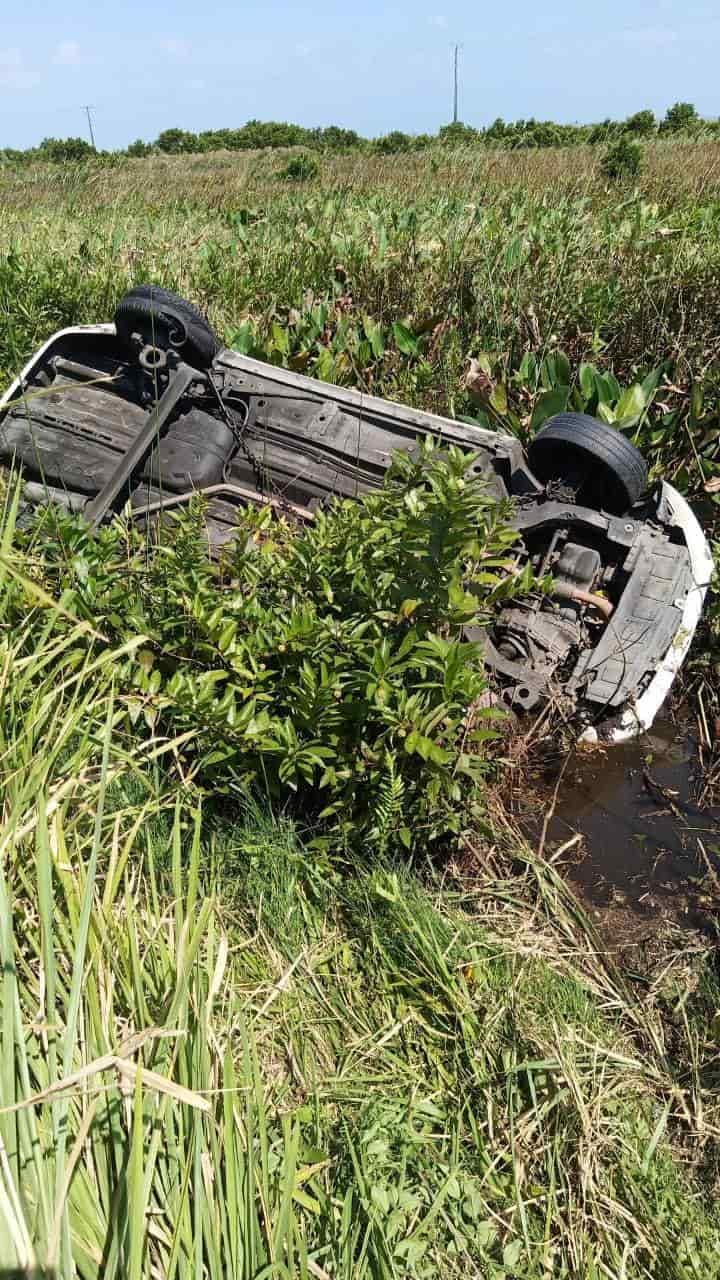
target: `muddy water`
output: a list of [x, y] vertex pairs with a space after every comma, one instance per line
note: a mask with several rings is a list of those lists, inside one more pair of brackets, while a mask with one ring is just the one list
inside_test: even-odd
[[605, 751], [575, 752], [563, 766], [554, 814], [547, 829], [546, 852], [555, 851], [579, 832], [581, 839], [563, 854], [567, 878], [606, 936], [621, 946], [659, 928], [666, 919], [685, 927], [714, 932], [719, 918], [720, 898], [702, 850], [720, 878], [720, 810], [699, 810], [694, 802], [699, 765], [697, 747], [687, 725], [667, 718], [658, 719], [651, 733], [626, 746]]

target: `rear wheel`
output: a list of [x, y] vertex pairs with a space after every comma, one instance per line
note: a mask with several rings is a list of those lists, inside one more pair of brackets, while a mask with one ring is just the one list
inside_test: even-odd
[[640, 500], [648, 486], [648, 469], [642, 455], [619, 430], [588, 415], [570, 412], [557, 415], [548, 421], [533, 440], [528, 450], [528, 457], [533, 472], [542, 483], [560, 490], [570, 491], [573, 498], [584, 505], [602, 509], [614, 514], [621, 514]]
[[137, 334], [145, 346], [163, 351], [175, 349], [188, 364], [201, 369], [208, 368], [221, 348], [221, 344], [208, 321], [195, 305], [170, 291], [154, 285], [142, 284], [135, 287], [124, 296], [116, 308], [114, 320], [118, 337], [128, 345]]

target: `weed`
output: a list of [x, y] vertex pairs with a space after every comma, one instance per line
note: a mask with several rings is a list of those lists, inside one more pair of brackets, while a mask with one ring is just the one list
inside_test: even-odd
[[319, 170], [319, 165], [316, 157], [304, 152], [291, 156], [287, 163], [279, 172], [279, 176], [286, 181], [301, 182], [308, 181], [318, 176]]
[[601, 159], [600, 165], [601, 171], [606, 177], [614, 181], [638, 176], [642, 167], [642, 149], [641, 144], [626, 137], [622, 137], [606, 150]]

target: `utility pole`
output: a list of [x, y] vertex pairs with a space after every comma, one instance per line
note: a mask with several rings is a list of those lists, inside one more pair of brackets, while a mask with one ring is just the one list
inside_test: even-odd
[[91, 143], [94, 150], [96, 150], [95, 140], [91, 113], [92, 105], [85, 105], [83, 109], [85, 110], [87, 117]]
[[453, 123], [458, 123], [458, 66], [459, 46], [456, 42], [454, 46], [453, 60], [454, 74], [453, 118]]

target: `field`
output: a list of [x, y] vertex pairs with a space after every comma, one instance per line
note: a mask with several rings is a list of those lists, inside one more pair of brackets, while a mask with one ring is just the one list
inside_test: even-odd
[[[170, 717], [151, 627], [173, 628], [175, 651], [197, 662], [205, 580], [193, 557], [192, 528], [183, 526], [174, 556], [138, 580], [138, 547], [111, 532], [93, 548], [77, 526], [18, 530], [16, 488], [5, 486], [0, 545], [0, 775], [3, 798], [0, 867], [0, 1266], [86, 1277], [401, 1278], [475, 1276], [503, 1280], [703, 1280], [717, 1271], [720, 1114], [716, 938], [670, 932], [652, 961], [637, 973], [617, 958], [568, 891], [554, 864], [533, 854], [499, 802], [509, 764], [490, 752], [480, 777], [481, 813], [439, 849], [409, 835], [413, 860], [390, 839], [404, 796], [421, 794], [419, 777], [387, 772], [382, 812], [365, 814], [358, 833], [293, 817], [277, 786], [240, 791], [220, 754], [214, 787], [207, 735], [219, 733], [202, 686]], [[161, 283], [200, 302], [229, 346], [330, 379], [528, 435], [572, 395], [631, 435], [653, 463], [716, 520], [720, 471], [720, 143], [652, 144], [638, 184], [605, 183], [592, 148], [522, 153], [433, 149], [408, 156], [325, 156], [310, 181], [280, 178], [289, 156], [225, 153], [0, 169], [0, 387], [40, 342], [61, 325], [108, 319], [125, 288], [139, 279]], [[701, 696], [706, 721], [717, 713], [720, 617], [714, 601], [687, 675], [688, 697]], [[280, 534], [268, 554], [284, 555]]]

